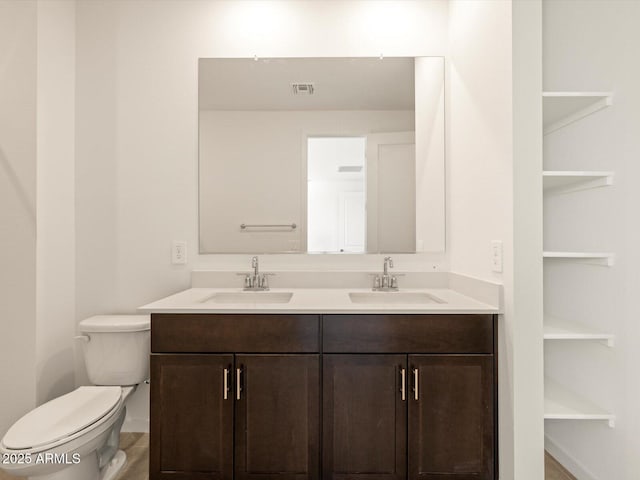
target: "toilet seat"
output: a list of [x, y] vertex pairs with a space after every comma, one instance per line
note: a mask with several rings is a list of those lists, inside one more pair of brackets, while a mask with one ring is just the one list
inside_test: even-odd
[[68, 394], [64, 395], [44, 404], [27, 414], [15, 423], [2, 439], [2, 447], [7, 450], [22, 451], [42, 451], [70, 440], [83, 434], [106, 421], [117, 412], [122, 404], [122, 388], [115, 386], [103, 387], [89, 386], [79, 388]]

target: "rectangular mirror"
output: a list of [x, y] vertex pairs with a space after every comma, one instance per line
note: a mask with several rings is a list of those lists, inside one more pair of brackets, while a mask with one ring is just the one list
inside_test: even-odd
[[444, 251], [444, 62], [442, 57], [381, 58], [199, 59], [199, 217], [201, 253], [404, 253]]

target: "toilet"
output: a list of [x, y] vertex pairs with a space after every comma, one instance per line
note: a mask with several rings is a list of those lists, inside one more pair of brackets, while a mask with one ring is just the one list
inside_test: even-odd
[[138, 386], [148, 378], [150, 341], [150, 315], [100, 315], [81, 321], [79, 325], [80, 335], [76, 339], [83, 342], [83, 352], [89, 378], [93, 386], [82, 386], [71, 392], [41, 405], [18, 420], [7, 432], [0, 442], [1, 469], [12, 475], [26, 477], [31, 480], [113, 480], [126, 463], [126, 454], [119, 449], [119, 435], [126, 414], [125, 403]]

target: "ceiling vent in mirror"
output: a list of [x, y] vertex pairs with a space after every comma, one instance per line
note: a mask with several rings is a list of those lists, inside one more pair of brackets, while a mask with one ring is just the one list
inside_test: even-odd
[[355, 165], [357, 166], [339, 166], [338, 168], [338, 172], [341, 173], [358, 173], [362, 171], [363, 167], [364, 166], [359, 166]]
[[312, 95], [314, 92], [314, 83], [307, 82], [307, 83], [291, 83], [293, 94], [296, 95], [300, 94], [303, 95]]

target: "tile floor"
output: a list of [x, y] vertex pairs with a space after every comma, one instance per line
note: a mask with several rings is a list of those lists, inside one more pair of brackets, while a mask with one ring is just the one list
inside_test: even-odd
[[[118, 480], [148, 480], [148, 434], [138, 433], [121, 433], [121, 447], [127, 454], [128, 461], [126, 466], [117, 479]], [[571, 475], [552, 457], [545, 452], [545, 480], [577, 480]], [[0, 471], [0, 480], [21, 480], [23, 477], [18, 477], [10, 476]]]

